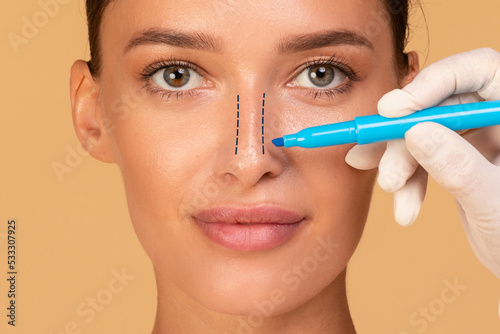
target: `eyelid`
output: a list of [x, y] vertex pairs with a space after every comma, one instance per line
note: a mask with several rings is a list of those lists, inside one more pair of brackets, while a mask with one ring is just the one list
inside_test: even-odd
[[157, 60], [144, 67], [144, 70], [140, 74], [143, 79], [148, 79], [159, 71], [166, 68], [174, 66], [185, 67], [190, 69], [194, 71], [201, 76], [205, 78], [206, 76], [205, 72], [200, 66], [196, 65], [188, 60], [181, 60], [173, 58], [169, 60], [161, 59]]
[[[139, 73], [140, 77], [140, 80], [144, 82], [143, 89], [147, 89], [151, 95], [159, 95], [162, 99], [167, 100], [174, 98], [174, 99], [178, 100], [182, 99], [185, 95], [194, 96], [203, 88], [209, 86], [206, 82], [211, 82], [206, 79], [206, 71], [201, 67], [193, 63], [187, 59], [183, 60], [172, 58], [168, 60], [161, 58], [147, 65], [145, 65], [143, 71]], [[175, 67], [175, 66], [187, 68], [197, 73], [203, 80], [202, 86], [183, 90], [170, 90], [159, 87], [157, 83], [152, 82], [152, 77], [159, 72], [169, 67]]]
[[[286, 85], [288, 87], [297, 88], [307, 96], [312, 99], [315, 100], [325, 99], [330, 100], [337, 98], [337, 96], [347, 94], [353, 87], [353, 83], [362, 80], [358, 72], [350, 66], [348, 61], [345, 61], [335, 56], [329, 56], [309, 59], [307, 62], [297, 68], [293, 73], [292, 78]], [[310, 68], [317, 66], [330, 66], [342, 72], [346, 77], [343, 83], [335, 87], [325, 88], [324, 89], [301, 86], [297, 85], [298, 76]]]
[[315, 66], [325, 65], [334, 67], [339, 70], [344, 74], [345, 74], [350, 81], [360, 81], [359, 73], [351, 68], [348, 63], [343, 61], [339, 58], [335, 56], [330, 56], [332, 57], [313, 58], [309, 60], [304, 64], [298, 67], [294, 72], [292, 77], [294, 81], [303, 71]]

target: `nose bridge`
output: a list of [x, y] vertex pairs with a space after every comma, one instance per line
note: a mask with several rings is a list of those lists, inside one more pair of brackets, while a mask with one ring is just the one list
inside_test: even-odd
[[232, 150], [220, 150], [218, 154], [217, 163], [217, 174], [227, 176], [231, 175], [229, 179], [237, 180], [237, 183], [246, 188], [253, 186], [264, 177], [273, 177], [280, 174], [283, 167], [280, 157], [275, 148], [270, 146], [270, 140], [266, 131], [266, 111], [269, 107], [268, 96], [265, 92], [257, 91], [253, 88], [236, 95], [233, 101], [235, 102], [233, 111], [235, 128], [222, 130], [227, 133], [235, 134], [236, 138], [233, 137], [232, 145], [234, 145]]
[[250, 155], [265, 154], [265, 100], [266, 96], [264, 92], [255, 92], [251, 95], [237, 95], [237, 146], [235, 150], [235, 155], [241, 155], [248, 154]]

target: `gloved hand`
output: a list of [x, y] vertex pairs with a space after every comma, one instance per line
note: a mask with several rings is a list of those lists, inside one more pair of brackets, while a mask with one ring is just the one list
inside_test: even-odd
[[[415, 126], [407, 132], [404, 139], [383, 143], [356, 146], [346, 155], [346, 162], [357, 169], [369, 169], [379, 167], [378, 183], [383, 190], [394, 193], [394, 209], [396, 222], [404, 226], [412, 224], [418, 215], [425, 195], [428, 174], [453, 195], [457, 202], [459, 212], [466, 234], [474, 252], [481, 262], [500, 279], [500, 126], [467, 131], [458, 134], [436, 123], [423, 123]], [[479, 49], [446, 58], [431, 65], [421, 71], [413, 81], [402, 89], [389, 92], [378, 103], [379, 114], [388, 117], [400, 117], [428, 107], [491, 100], [500, 100], [500, 53], [490, 49]]]

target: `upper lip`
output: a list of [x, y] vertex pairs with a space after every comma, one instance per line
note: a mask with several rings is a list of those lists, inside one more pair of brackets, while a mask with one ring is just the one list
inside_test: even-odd
[[200, 211], [193, 217], [199, 220], [208, 223], [241, 224], [290, 224], [297, 223], [303, 220], [305, 216], [295, 211], [271, 204], [264, 204], [247, 207], [239, 205], [227, 205], [214, 207]]

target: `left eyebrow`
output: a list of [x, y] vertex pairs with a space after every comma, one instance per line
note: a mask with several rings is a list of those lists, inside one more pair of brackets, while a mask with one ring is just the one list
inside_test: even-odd
[[330, 30], [314, 33], [288, 36], [282, 39], [277, 45], [277, 49], [279, 53], [291, 53], [331, 46], [344, 45], [362, 46], [371, 49], [373, 52], [373, 45], [367, 38], [355, 32], [347, 30]]
[[215, 52], [220, 52], [222, 48], [220, 42], [212, 36], [201, 32], [185, 32], [169, 29], [152, 28], [141, 32], [131, 39], [124, 50], [124, 54], [136, 47], [141, 45], [156, 44], [163, 44], [175, 47], [186, 48], [200, 50], [205, 50]]

